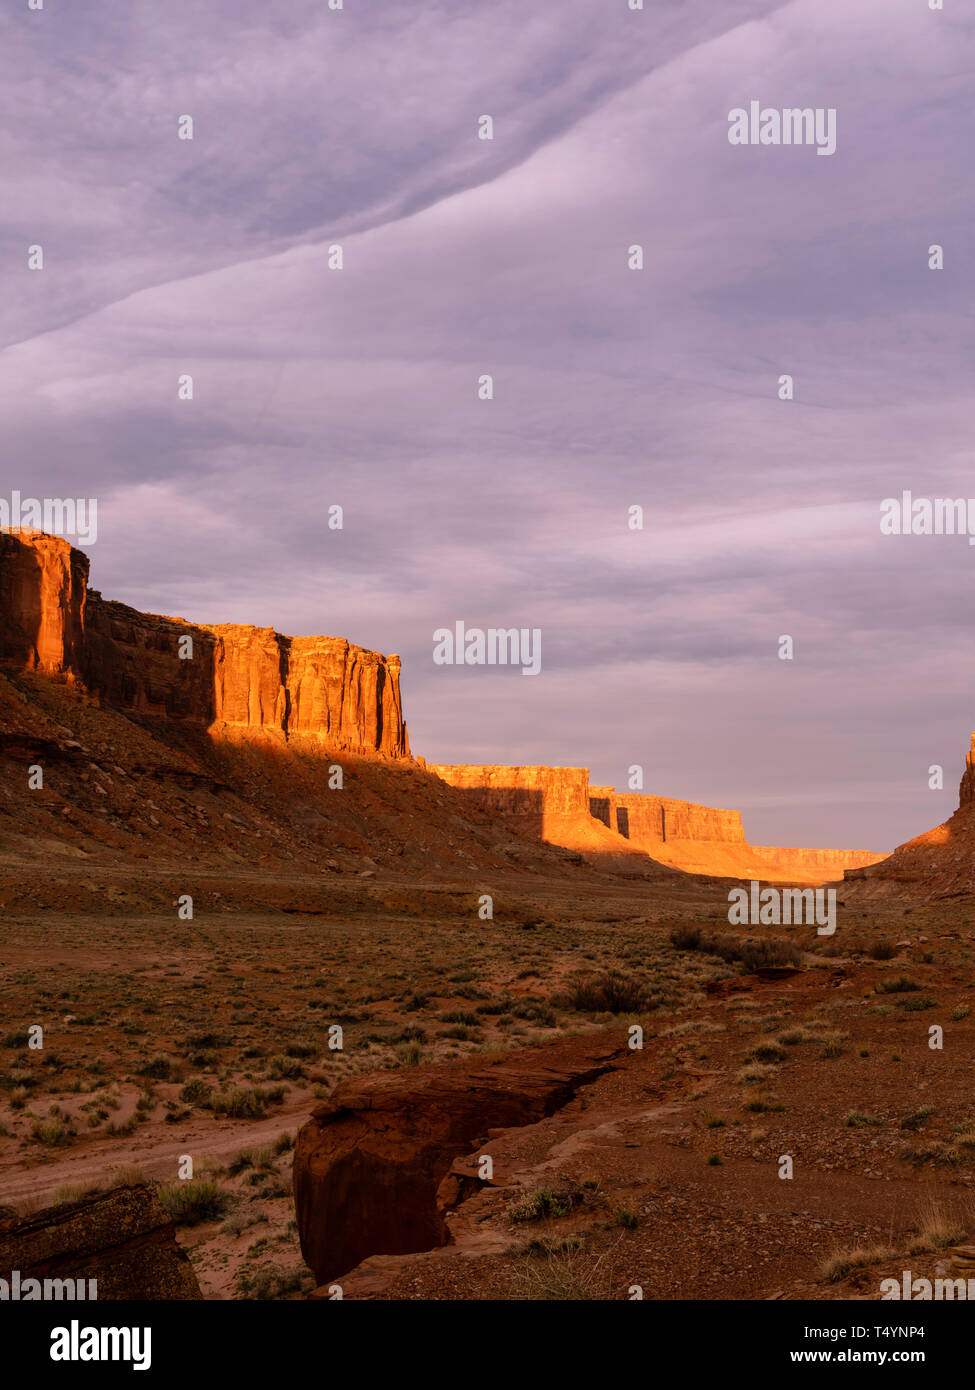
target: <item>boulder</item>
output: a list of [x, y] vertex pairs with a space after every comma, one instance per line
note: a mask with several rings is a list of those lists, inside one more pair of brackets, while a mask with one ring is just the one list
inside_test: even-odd
[[78, 1201], [50, 1207], [24, 1217], [0, 1217], [0, 1270], [7, 1281], [17, 1270], [21, 1287], [27, 1279], [71, 1279], [97, 1282], [97, 1300], [195, 1300], [203, 1297], [189, 1258], [176, 1241], [174, 1228], [151, 1187], [139, 1184], [96, 1194]]
[[330, 1100], [319, 1106], [298, 1134], [293, 1167], [296, 1213], [303, 1256], [321, 1284], [349, 1271], [370, 1255], [414, 1253], [446, 1243], [448, 1236], [442, 1205], [457, 1199], [447, 1184], [438, 1202], [438, 1189], [458, 1158], [472, 1150], [492, 1129], [527, 1125], [555, 1112], [572, 1099], [578, 1089], [625, 1060], [628, 1053], [624, 1037], [617, 1032], [574, 1037], [520, 1052], [350, 1079], [340, 1083]]

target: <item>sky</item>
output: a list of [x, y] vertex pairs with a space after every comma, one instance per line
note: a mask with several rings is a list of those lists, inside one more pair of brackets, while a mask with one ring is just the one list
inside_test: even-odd
[[[958, 0], [932, 12], [926, 0], [650, 0], [634, 12], [625, 0], [345, 0], [340, 11], [319, 0], [100, 0], [25, 2], [2, 10], [0, 393], [1, 494], [98, 499], [91, 583], [109, 598], [200, 622], [251, 622], [294, 635], [324, 632], [403, 658], [403, 703], [414, 751], [431, 761], [589, 766], [593, 782], [625, 789], [636, 765], [648, 792], [739, 809], [752, 843], [889, 849], [950, 815], [975, 719], [971, 631], [973, 549], [962, 536], [881, 535], [881, 502], [890, 496], [974, 497], [972, 250], [975, 14]], [[457, 624], [541, 630], [542, 668], [435, 665], [434, 631]], [[836, 147], [730, 144], [728, 113], [755, 100], [764, 108], [836, 109]], [[929, 269], [929, 246], [944, 247], [944, 269]], [[43, 247], [43, 270], [28, 269], [28, 247]], [[631, 246], [643, 247], [643, 270], [628, 268]]]

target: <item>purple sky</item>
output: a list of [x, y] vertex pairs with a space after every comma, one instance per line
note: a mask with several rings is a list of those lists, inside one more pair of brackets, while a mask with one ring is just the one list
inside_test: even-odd
[[[972, 496], [974, 33], [971, 9], [952, 0], [936, 13], [922, 0], [648, 0], [642, 13], [617, 0], [347, 0], [341, 13], [316, 0], [47, 1], [42, 12], [6, 5], [0, 23], [4, 102], [2, 492], [100, 499], [92, 582], [107, 595], [156, 612], [338, 635], [404, 657], [403, 696], [414, 749], [434, 761], [580, 764], [624, 789], [629, 765], [643, 764], [646, 791], [739, 808], [753, 842], [887, 849], [950, 814], [975, 714], [970, 652], [974, 551], [962, 537], [881, 537], [880, 501], [889, 495]], [[433, 629], [466, 623], [543, 629], [543, 672], [433, 666]], [[837, 109], [837, 151], [729, 145], [728, 111], [751, 102]], [[177, 376], [193, 373], [195, 400], [177, 401]], [[44, 245], [44, 272], [26, 270], [28, 245]], [[495, 400], [476, 400], [479, 374], [494, 374]], [[795, 376], [797, 400], [777, 399], [780, 374]], [[929, 244], [945, 245], [945, 270], [927, 269]], [[626, 269], [630, 244], [644, 244], [644, 271]], [[645, 530], [627, 530], [629, 505], [645, 507]], [[945, 791], [927, 789], [932, 763], [945, 765]], [[327, 246], [340, 241], [346, 268], [329, 271]], [[494, 142], [475, 138], [480, 115], [494, 117]], [[326, 529], [332, 503], [345, 507], [345, 530]], [[181, 114], [195, 118], [193, 142], [176, 139]], [[795, 661], [777, 659], [782, 633], [795, 638]]]

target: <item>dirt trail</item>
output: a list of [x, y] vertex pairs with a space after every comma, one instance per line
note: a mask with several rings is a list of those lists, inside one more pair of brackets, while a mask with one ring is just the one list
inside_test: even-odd
[[212, 1121], [187, 1125], [178, 1139], [167, 1141], [157, 1133], [120, 1136], [116, 1141], [101, 1139], [85, 1147], [79, 1143], [76, 1151], [29, 1168], [8, 1161], [0, 1167], [0, 1203], [13, 1205], [36, 1196], [46, 1197], [62, 1185], [109, 1183], [114, 1169], [134, 1165], [150, 1177], [166, 1182], [176, 1179], [179, 1156], [189, 1153], [197, 1166], [201, 1159], [217, 1160], [223, 1163], [243, 1149], [267, 1146], [285, 1130], [292, 1131], [304, 1121], [314, 1101], [304, 1096], [290, 1099], [270, 1117], [251, 1121]]

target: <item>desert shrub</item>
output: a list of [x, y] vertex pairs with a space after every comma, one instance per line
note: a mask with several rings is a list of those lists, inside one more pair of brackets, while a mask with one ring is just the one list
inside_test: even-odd
[[511, 1007], [511, 1012], [516, 1018], [531, 1022], [538, 1026], [551, 1027], [556, 1024], [556, 1016], [550, 1004], [544, 1001], [526, 1001]]
[[580, 1302], [585, 1301], [607, 1301], [616, 1298], [620, 1280], [618, 1272], [606, 1266], [602, 1257], [594, 1257], [575, 1242], [566, 1242], [559, 1248], [542, 1246], [526, 1256], [523, 1267], [514, 1277], [510, 1296], [519, 1300]]
[[507, 1214], [509, 1220], [518, 1223], [529, 1222], [550, 1217], [561, 1217], [570, 1214], [573, 1207], [581, 1200], [580, 1195], [570, 1188], [559, 1189], [543, 1187], [538, 1189], [524, 1200], [509, 1207]]
[[159, 1053], [153, 1056], [139, 1069], [140, 1074], [154, 1080], [167, 1081], [172, 1080], [173, 1066], [171, 1058], [165, 1054]]
[[900, 1122], [901, 1129], [913, 1132], [921, 1128], [925, 1120], [935, 1114], [935, 1108], [932, 1104], [920, 1107], [907, 1115]]
[[605, 1012], [617, 1014], [635, 1013], [657, 1005], [659, 1001], [654, 1000], [644, 982], [615, 970], [610, 970], [579, 981], [570, 987], [564, 998], [564, 1006], [578, 1012], [598, 1013]]
[[241, 1150], [229, 1163], [227, 1171], [230, 1176], [235, 1176], [249, 1168], [262, 1169], [273, 1169], [275, 1155], [272, 1147], [268, 1147]]
[[150, 1180], [142, 1168], [135, 1164], [124, 1163], [113, 1168], [107, 1185], [112, 1188], [124, 1187], [147, 1184]]
[[801, 951], [790, 942], [766, 939], [755, 942], [738, 942], [735, 951], [746, 973], [768, 966], [787, 966], [798, 965], [801, 960]]
[[276, 1266], [264, 1266], [256, 1270], [243, 1269], [237, 1274], [236, 1285], [240, 1298], [267, 1301], [277, 1299], [299, 1290], [306, 1275], [303, 1267], [286, 1270]]
[[903, 974], [892, 980], [885, 980], [878, 982], [875, 990], [879, 993], [887, 994], [918, 991], [921, 987]]
[[283, 1079], [295, 1080], [307, 1075], [305, 1064], [298, 1058], [288, 1056], [276, 1055], [269, 1060], [266, 1074], [269, 1079], [279, 1080]]
[[284, 1088], [259, 1088], [249, 1089], [232, 1086], [225, 1091], [213, 1093], [210, 1102], [210, 1108], [217, 1114], [225, 1114], [232, 1118], [259, 1118], [264, 1116], [267, 1105], [279, 1102], [283, 1098]]
[[183, 1085], [179, 1093], [180, 1100], [187, 1104], [204, 1104], [210, 1099], [212, 1088], [200, 1078], [194, 1078]]
[[511, 1009], [513, 1001], [510, 997], [506, 996], [502, 998], [489, 1001], [476, 1006], [476, 1012], [480, 1015], [487, 1015], [494, 1016], [503, 1014]]
[[212, 1176], [161, 1184], [158, 1189], [158, 1197], [166, 1213], [175, 1224], [189, 1226], [216, 1219], [224, 1214], [231, 1201], [230, 1195]]
[[677, 949], [698, 950], [706, 954], [716, 956], [728, 963], [740, 962], [747, 974], [762, 967], [799, 965], [802, 958], [802, 952], [790, 942], [767, 937], [755, 940], [737, 938], [726, 934], [708, 935], [695, 927], [680, 927], [671, 932], [670, 941]]
[[781, 1103], [759, 1094], [752, 1094], [743, 1101], [742, 1107], [745, 1111], [753, 1113], [781, 1112], [785, 1108]]
[[61, 1116], [56, 1116], [46, 1120], [39, 1119], [34, 1122], [31, 1129], [31, 1137], [36, 1141], [48, 1147], [61, 1147], [69, 1145], [73, 1142], [75, 1136], [74, 1132]]
[[785, 1046], [795, 1046], [805, 1042], [817, 1040], [817, 1036], [802, 1025], [797, 1025], [788, 1029], [779, 1035], [778, 1041]]
[[944, 1249], [963, 1240], [968, 1230], [966, 1222], [946, 1213], [936, 1200], [929, 1199], [924, 1208], [919, 1214], [917, 1238], [909, 1245], [909, 1253], [914, 1254]]
[[885, 1262], [896, 1254], [891, 1248], [878, 1246], [869, 1249], [859, 1248], [833, 1253], [820, 1269], [820, 1280], [833, 1283], [840, 1282], [856, 1269]]
[[696, 951], [701, 948], [703, 933], [699, 927], [687, 925], [681, 925], [674, 928], [670, 933], [669, 938], [672, 945], [678, 950], [691, 951]]
[[774, 1079], [777, 1074], [774, 1064], [755, 1062], [749, 1062], [737, 1072], [735, 1079], [737, 1084], [751, 1084], [762, 1083]]
[[228, 1036], [215, 1031], [209, 1030], [189, 1034], [184, 1043], [184, 1051], [204, 1050], [208, 1051], [231, 1045], [232, 1040]]
[[53, 1205], [74, 1203], [102, 1191], [100, 1183], [94, 1182], [71, 1184], [63, 1184], [56, 1189], [53, 1199]]
[[869, 954], [874, 960], [881, 961], [891, 960], [897, 954], [897, 948], [893, 943], [887, 940], [879, 940], [872, 943], [869, 949]]
[[220, 1234], [238, 1235], [255, 1224], [265, 1223], [269, 1220], [266, 1212], [261, 1209], [251, 1211], [241, 1210], [231, 1212], [220, 1228]]
[[393, 1044], [412, 1042], [425, 1043], [427, 1039], [426, 1029], [418, 1025], [407, 1025], [396, 1034], [389, 1037], [389, 1042]]

